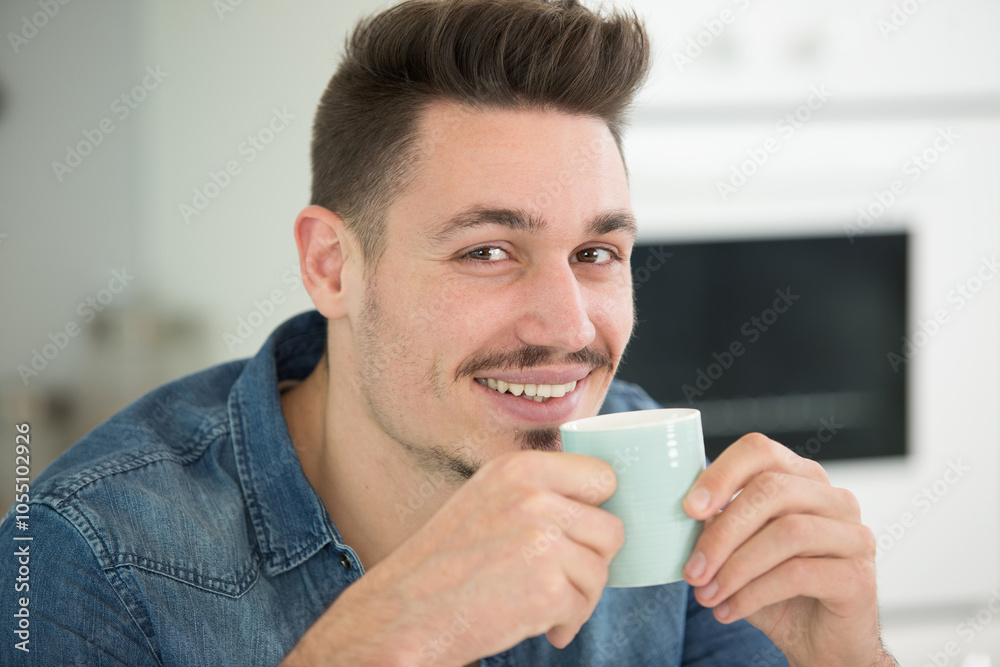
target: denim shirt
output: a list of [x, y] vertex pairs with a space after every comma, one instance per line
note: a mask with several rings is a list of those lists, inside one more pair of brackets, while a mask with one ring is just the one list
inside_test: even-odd
[[[219, 365], [163, 385], [132, 403], [77, 442], [30, 485], [28, 529], [18, 529], [13, 507], [0, 525], [3, 636], [0, 665], [277, 665], [339, 594], [364, 573], [357, 555], [344, 541], [303, 471], [289, 435], [277, 383], [304, 379], [320, 360], [326, 341], [325, 319], [314, 311], [294, 316], [275, 330], [255, 357]], [[686, 582], [659, 586], [605, 590], [594, 613], [566, 649], [555, 649], [542, 634], [480, 661], [483, 667], [554, 665], [581, 666], [699, 665], [787, 665], [785, 659], [764, 635], [744, 621], [724, 626], [695, 601]], [[614, 380], [600, 412], [655, 408], [657, 404], [637, 386]]]

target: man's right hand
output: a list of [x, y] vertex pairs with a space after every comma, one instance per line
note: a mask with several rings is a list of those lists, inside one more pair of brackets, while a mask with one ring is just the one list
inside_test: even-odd
[[483, 466], [407, 541], [348, 588], [308, 631], [283, 664], [463, 665], [510, 648], [526, 638], [544, 634], [558, 649], [567, 646], [595, 609], [607, 581], [609, 563], [625, 541], [623, 525], [617, 517], [597, 506], [611, 496], [617, 486], [612, 466], [594, 457], [560, 452], [525, 451], [503, 455]]

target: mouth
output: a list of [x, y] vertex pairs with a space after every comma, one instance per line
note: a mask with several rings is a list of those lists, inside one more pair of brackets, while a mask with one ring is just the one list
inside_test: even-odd
[[515, 397], [520, 397], [525, 400], [543, 403], [555, 398], [562, 398], [575, 391], [578, 383], [576, 380], [563, 384], [512, 383], [492, 378], [475, 378], [478, 383], [501, 394], [508, 393]]
[[586, 399], [593, 369], [581, 366], [567, 368], [537, 367], [529, 370], [495, 371], [483, 371], [483, 376], [475, 377], [475, 394], [480, 394], [489, 410], [502, 422], [513, 424], [515, 428], [535, 428], [563, 423], [580, 414]]

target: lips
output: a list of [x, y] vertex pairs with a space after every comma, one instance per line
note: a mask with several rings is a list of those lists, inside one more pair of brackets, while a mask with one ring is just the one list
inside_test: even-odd
[[[523, 396], [516, 396], [508, 392], [502, 393], [477, 381], [473, 382], [474, 389], [482, 393], [490, 406], [504, 420], [510, 420], [521, 423], [542, 424], [560, 424], [570, 419], [577, 410], [582, 399], [583, 389], [590, 380], [585, 372], [581, 377], [571, 377], [567, 382], [577, 381], [574, 389], [560, 397], [550, 397], [541, 402]], [[559, 380], [556, 374], [543, 375], [537, 373], [533, 375], [525, 373], [521, 377], [532, 379]], [[572, 375], [579, 375], [577, 371], [572, 371]], [[514, 379], [521, 379], [516, 376], [510, 376]]]

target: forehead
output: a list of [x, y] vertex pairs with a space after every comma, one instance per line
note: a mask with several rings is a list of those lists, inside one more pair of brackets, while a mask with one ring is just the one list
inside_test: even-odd
[[435, 100], [421, 115], [416, 142], [416, 158], [411, 181], [391, 208], [389, 217], [403, 223], [400, 232], [431, 233], [453, 216], [473, 206], [520, 210], [553, 226], [581, 225], [605, 211], [630, 211], [626, 170], [611, 132], [601, 118], [548, 110], [477, 110], [456, 102]]

